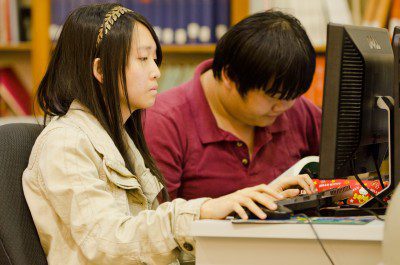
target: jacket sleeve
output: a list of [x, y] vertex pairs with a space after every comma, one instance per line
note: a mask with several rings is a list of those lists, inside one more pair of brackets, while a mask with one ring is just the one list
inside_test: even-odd
[[51, 131], [48, 135], [39, 158], [39, 181], [42, 189], [50, 204], [65, 227], [66, 235], [70, 235], [79, 247], [82, 254], [91, 262], [97, 264], [131, 264], [137, 262], [150, 262], [155, 257], [169, 256], [179, 248], [192, 254], [194, 253], [194, 239], [188, 236], [191, 222], [198, 219], [201, 205], [207, 198], [188, 201], [180, 199], [162, 204], [155, 210], [143, 210], [136, 216], [132, 216], [121, 209], [107, 187], [106, 183], [99, 178], [99, 168], [102, 159], [95, 150], [87, 136], [81, 132], [76, 130], [63, 128]]
[[153, 110], [150, 110], [146, 112], [144, 124], [144, 130], [145, 138], [151, 153], [165, 178], [168, 192], [169, 192], [171, 199], [178, 198], [178, 190], [181, 185], [184, 161], [184, 149], [183, 144], [180, 139], [185, 136], [181, 136], [175, 120]]

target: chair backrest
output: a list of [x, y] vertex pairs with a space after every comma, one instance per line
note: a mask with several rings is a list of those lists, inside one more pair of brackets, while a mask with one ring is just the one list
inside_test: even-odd
[[30, 264], [42, 265], [47, 264], [46, 257], [40, 243], [39, 238], [23, 193], [22, 184], [22, 174], [28, 164], [30, 154], [36, 139], [44, 127], [36, 124], [31, 124], [15, 123], [0, 126], [0, 264], [10, 265], [15, 264], [21, 265]]

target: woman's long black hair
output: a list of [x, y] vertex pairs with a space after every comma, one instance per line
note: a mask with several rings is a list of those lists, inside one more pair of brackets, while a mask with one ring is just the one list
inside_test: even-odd
[[[124, 127], [120, 104], [120, 86], [129, 107], [128, 93], [126, 86], [126, 77], [125, 73], [131, 48], [132, 33], [136, 23], [141, 23], [149, 30], [156, 44], [157, 65], [161, 65], [162, 55], [160, 43], [151, 25], [143, 16], [135, 12], [126, 13], [119, 17], [97, 47], [96, 43], [99, 30], [107, 13], [119, 4], [100, 4], [81, 7], [72, 12], [66, 20], [55, 48], [52, 54], [48, 68], [38, 88], [37, 97], [38, 102], [45, 115], [45, 121], [47, 116], [62, 116], [66, 114], [72, 102], [77, 100], [90, 110], [110, 136], [122, 155], [128, 168], [135, 174], [132, 162], [128, 158], [128, 147], [124, 139]], [[141, 110], [135, 110], [127, 123], [126, 129], [143, 157], [146, 166], [166, 188], [165, 181], [154, 160], [151, 156], [144, 138], [141, 119], [143, 114]], [[93, 63], [96, 58], [100, 58], [101, 70], [103, 76], [102, 85], [97, 81], [93, 74]], [[170, 199], [165, 187], [162, 192], [163, 200]]]

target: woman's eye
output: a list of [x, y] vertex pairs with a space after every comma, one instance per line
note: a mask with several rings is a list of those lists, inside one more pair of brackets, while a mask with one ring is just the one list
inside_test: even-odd
[[147, 57], [140, 57], [139, 60], [141, 61], [145, 61], [149, 58]]

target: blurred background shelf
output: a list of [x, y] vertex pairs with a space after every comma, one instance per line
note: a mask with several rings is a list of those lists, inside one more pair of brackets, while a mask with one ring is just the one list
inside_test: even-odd
[[[338, 23], [360, 25], [366, 25], [389, 28], [390, 35], [395, 24], [400, 26], [400, 0], [309, 0], [305, 1], [291, 0], [120, 0], [127, 5], [152, 5], [152, 8], [143, 9], [144, 15], [154, 24], [162, 22], [156, 20], [161, 18], [163, 23], [172, 23], [167, 19], [173, 17], [176, 21], [178, 17], [166, 16], [165, 4], [176, 4], [169, 11], [179, 14], [183, 9], [179, 11], [180, 5], [197, 5], [197, 9], [191, 9], [191, 16], [197, 15], [197, 19], [204, 23], [206, 17], [200, 17], [206, 10], [210, 10], [210, 5], [215, 8], [208, 24], [216, 28], [219, 9], [224, 14], [228, 14], [228, 25], [235, 24], [248, 15], [272, 8], [291, 14], [300, 20], [308, 34], [317, 53], [317, 64], [313, 82], [306, 96], [317, 105], [321, 106], [324, 74], [325, 58], [326, 25], [330, 20]], [[116, 0], [0, 0], [0, 2], [16, 3], [19, 10], [19, 15], [27, 19], [10, 19], [9, 25], [14, 25], [13, 21], [19, 21], [19, 29], [26, 33], [28, 37], [27, 41], [16, 44], [5, 44], [1, 37], [6, 28], [1, 17], [4, 12], [0, 10], [0, 63], [0, 67], [11, 67], [29, 92], [32, 99], [44, 74], [48, 63], [53, 45], [52, 40], [59, 31], [52, 26], [55, 22], [62, 24], [67, 14], [78, 5], [99, 2], [121, 2]], [[199, 62], [212, 57], [216, 46], [214, 42], [217, 38], [216, 33], [213, 40], [205, 43], [197, 44], [162, 44], [164, 59], [161, 68], [162, 74], [158, 84], [162, 91], [184, 82], [191, 78], [195, 67]], [[222, 2], [228, 5], [228, 9], [221, 7]], [[162, 10], [162, 16], [153, 14], [160, 14], [158, 10]], [[186, 43], [193, 41], [188, 39]], [[172, 43], [176, 41], [175, 36]], [[0, 105], [0, 116], [2, 115]]]
[[171, 53], [190, 54], [194, 53], [197, 54], [212, 54], [215, 50], [216, 45], [214, 44], [194, 44], [192, 45], [189, 44], [185, 45], [162, 45], [162, 51], [165, 53]]
[[0, 44], [0, 52], [29, 52], [32, 50], [32, 46], [30, 42], [20, 42], [22, 43], [10, 44]]

